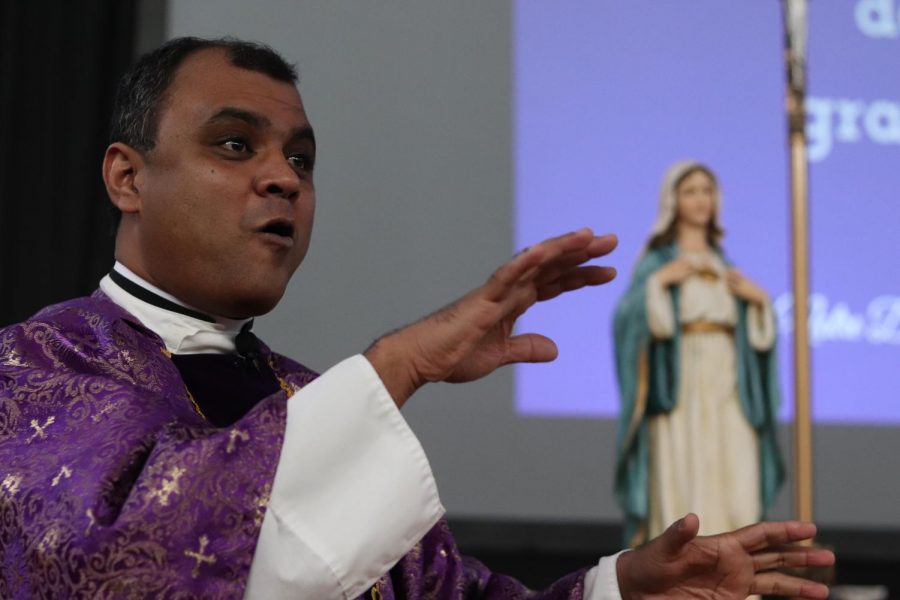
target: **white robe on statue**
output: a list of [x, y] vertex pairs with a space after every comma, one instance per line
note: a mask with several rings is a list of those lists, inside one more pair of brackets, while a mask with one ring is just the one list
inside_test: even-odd
[[[676, 407], [669, 413], [649, 418], [649, 537], [657, 536], [676, 520], [693, 511], [699, 516], [702, 536], [733, 530], [758, 521], [761, 516], [758, 436], [742, 412], [736, 386], [735, 345], [732, 334], [724, 331], [682, 333], [680, 344], [680, 372]], [[737, 322], [737, 304], [726, 283], [726, 267], [718, 256], [711, 253], [682, 253], [683, 257], [699, 268], [706, 267], [709, 274], [691, 276], [681, 284], [677, 326], [699, 322], [714, 323], [734, 327]], [[664, 339], [673, 337], [676, 321], [670, 296], [655, 275], [647, 279], [646, 305], [650, 331], [655, 338]], [[775, 325], [771, 305], [749, 308], [747, 323], [750, 346], [759, 351], [771, 349], [775, 341]]]

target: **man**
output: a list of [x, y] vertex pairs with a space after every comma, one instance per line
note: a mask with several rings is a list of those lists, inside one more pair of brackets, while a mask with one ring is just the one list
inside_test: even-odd
[[770, 570], [783, 565], [831, 564], [832, 554], [789, 545], [815, 534], [812, 524], [770, 522], [712, 538], [697, 538], [698, 520], [690, 514], [648, 545], [568, 576], [538, 596], [459, 553], [445, 524], [427, 458], [397, 410], [426, 382], [469, 382], [509, 363], [550, 361], [557, 355], [553, 341], [536, 334], [511, 335], [515, 321], [532, 303], [612, 279], [614, 270], [583, 264], [613, 250], [616, 239], [581, 230], [531, 246], [501, 267], [485, 283], [442, 310], [388, 336], [318, 377], [298, 364], [270, 352], [251, 332], [252, 318], [272, 310], [307, 251], [314, 210], [315, 140], [289, 65], [269, 49], [240, 41], [176, 39], [141, 59], [123, 81], [117, 97], [111, 141], [102, 166], [109, 197], [121, 215], [116, 242], [116, 265], [93, 296], [46, 308], [30, 320], [0, 331], [0, 597], [63, 597], [354, 598], [471, 598], [744, 597], [751, 592], [825, 598], [828, 589]]

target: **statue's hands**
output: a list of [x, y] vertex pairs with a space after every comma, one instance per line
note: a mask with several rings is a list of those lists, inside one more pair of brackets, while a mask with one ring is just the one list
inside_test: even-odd
[[665, 287], [679, 284], [697, 271], [696, 267], [685, 258], [680, 257], [672, 260], [656, 271], [655, 275], [660, 284]]
[[426, 383], [439, 381], [462, 382], [478, 379], [507, 364], [521, 362], [547, 362], [557, 358], [557, 347], [551, 339], [535, 333], [513, 335], [515, 320], [537, 301], [548, 300], [583, 287], [603, 284], [615, 278], [615, 271], [612, 267], [582, 266], [588, 260], [608, 254], [618, 245], [615, 235], [596, 236], [587, 228], [539, 243], [524, 250], [494, 272], [485, 283], [448, 306], [404, 328], [378, 339], [365, 353], [397, 404], [401, 406], [414, 391]]
[[761, 305], [768, 302], [768, 296], [765, 291], [736, 268], [729, 268], [727, 274], [727, 283], [732, 294], [749, 302]]
[[795, 545], [791, 543], [812, 538], [817, 530], [813, 524], [797, 522], [762, 522], [720, 535], [698, 537], [699, 521], [696, 515], [690, 514], [671, 526], [661, 535], [638, 549], [621, 554], [616, 565], [621, 595], [624, 600], [658, 598], [675, 599], [679, 598], [736, 599], [744, 600], [748, 595], [759, 594], [816, 599], [828, 598], [828, 586], [774, 571], [782, 567], [828, 566], [834, 563], [834, 554], [827, 550]]

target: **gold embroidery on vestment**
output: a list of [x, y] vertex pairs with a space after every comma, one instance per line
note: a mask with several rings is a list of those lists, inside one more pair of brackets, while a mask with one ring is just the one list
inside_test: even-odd
[[55, 422], [55, 416], [49, 416], [42, 427], [39, 423], [37, 419], [32, 419], [30, 425], [36, 432], [26, 440], [26, 444], [30, 444], [36, 437], [40, 437], [42, 439], [46, 439], [46, 435], [45, 430]]
[[268, 363], [272, 371], [275, 375], [281, 389], [286, 392], [287, 396], [290, 397], [295, 393], [296, 389], [279, 375], [274, 363], [273, 357], [271, 355], [268, 360]]
[[84, 534], [86, 538], [90, 533], [92, 528], [96, 523], [96, 517], [94, 516], [92, 508], [88, 508], [85, 513], [89, 521], [88, 525], [85, 530]]
[[189, 550], [184, 551], [185, 556], [195, 559], [196, 563], [191, 573], [192, 578], [198, 577], [201, 563], [214, 564], [217, 560], [215, 554], [205, 555], [204, 552], [210, 540], [204, 535], [199, 538], [199, 548], [197, 551]]
[[58, 485], [62, 477], [71, 478], [72, 472], [66, 465], [63, 465], [59, 472], [53, 479], [51, 483], [51, 487], [54, 487]]
[[60, 532], [58, 526], [52, 526], [44, 535], [38, 545], [38, 549], [43, 555], [53, 551], [58, 547], [60, 539]]
[[272, 487], [270, 483], [266, 483], [262, 492], [254, 501], [256, 508], [254, 516], [254, 522], [257, 527], [260, 527], [263, 521], [266, 508], [270, 500], [271, 490]]
[[26, 363], [22, 361], [21, 357], [13, 350], [4, 358], [3, 363], [10, 366], [19, 367], [26, 366]]
[[226, 447], [226, 453], [230, 454], [230, 453], [234, 452], [236, 444], [235, 443], [236, 439], [239, 439], [243, 442], [247, 442], [250, 438], [249, 434], [241, 430], [237, 429], [232, 429], [229, 433], [229, 439], [228, 443]]
[[21, 483], [22, 477], [17, 475], [8, 474], [0, 484], [0, 490], [5, 490], [5, 493], [10, 497], [14, 496], [18, 491]]
[[95, 423], [99, 423], [103, 415], [107, 414], [109, 412], [114, 408], [114, 404], [111, 403], [106, 405], [97, 413], [92, 416], [92, 421]]
[[169, 495], [180, 492], [178, 483], [181, 476], [185, 473], [185, 469], [174, 465], [169, 471], [156, 489], [151, 490], [147, 495], [147, 500], [150, 501], [156, 497], [159, 501], [160, 505], [167, 506], [169, 501]]
[[199, 405], [196, 401], [192, 393], [187, 388], [185, 384], [185, 390], [192, 405], [196, 413], [204, 419], [208, 421], [207, 417], [202, 411]]

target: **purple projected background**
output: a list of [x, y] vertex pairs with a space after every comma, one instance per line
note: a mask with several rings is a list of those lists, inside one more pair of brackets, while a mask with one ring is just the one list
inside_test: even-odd
[[[558, 341], [561, 356], [554, 364], [516, 368], [516, 408], [521, 415], [611, 417], [618, 413], [611, 326], [613, 306], [623, 291], [656, 214], [659, 183], [667, 166], [680, 158], [697, 158], [718, 173], [724, 196], [721, 220], [727, 232], [723, 245], [738, 267], [771, 293], [779, 316], [783, 417], [789, 417], [792, 402], [790, 312], [789, 220], [781, 5], [777, 0], [701, 1], [630, 0], [626, 2], [514, 2], [515, 187], [516, 191], [515, 240], [517, 249], [549, 236], [585, 225], [620, 236], [620, 246], [609, 262], [620, 270], [615, 283], [539, 306], [523, 318], [518, 330], [543, 332]], [[845, 0], [810, 3], [808, 129], [811, 166], [811, 324], [814, 415], [818, 422], [900, 424], [900, 277], [898, 243], [900, 220], [900, 0]]]

